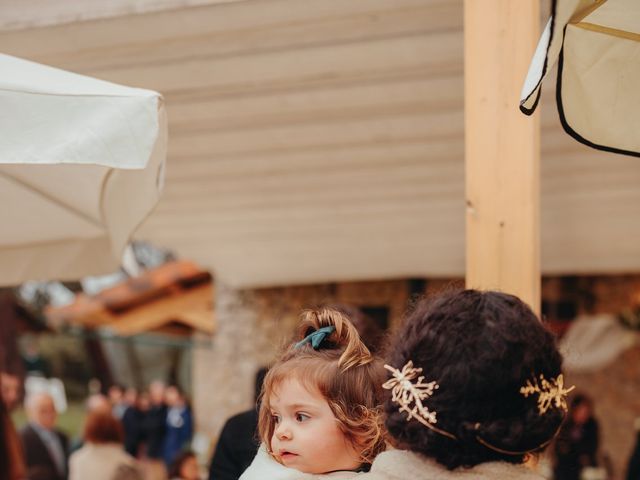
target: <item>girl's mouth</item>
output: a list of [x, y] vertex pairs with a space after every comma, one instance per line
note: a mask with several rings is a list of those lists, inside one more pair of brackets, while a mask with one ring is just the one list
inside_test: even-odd
[[286, 451], [281, 451], [279, 454], [279, 456], [283, 462], [285, 462], [294, 458], [298, 456], [298, 455], [292, 452]]

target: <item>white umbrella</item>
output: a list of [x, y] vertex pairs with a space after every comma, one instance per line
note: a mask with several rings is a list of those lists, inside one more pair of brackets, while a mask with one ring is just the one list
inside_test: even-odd
[[541, 82], [554, 65], [558, 64], [556, 99], [561, 122], [565, 130], [578, 141], [597, 149], [636, 156], [640, 156], [640, 0], [553, 0], [550, 20], [546, 26], [533, 59], [522, 91], [520, 109], [530, 115], [536, 108], [540, 94]]
[[0, 54], [0, 285], [10, 285], [33, 279], [75, 279], [85, 275], [109, 272], [117, 267], [131, 235], [156, 204], [162, 189], [167, 129], [162, 97], [156, 92], [117, 85]]

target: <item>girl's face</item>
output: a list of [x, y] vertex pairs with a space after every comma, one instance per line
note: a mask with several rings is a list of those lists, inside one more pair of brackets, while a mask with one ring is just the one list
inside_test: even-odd
[[276, 459], [284, 465], [306, 473], [320, 474], [338, 470], [354, 470], [360, 466], [359, 453], [339, 428], [339, 424], [327, 402], [319, 391], [310, 391], [295, 378], [282, 381], [273, 392], [270, 398], [271, 413], [275, 428], [271, 440], [271, 450]]

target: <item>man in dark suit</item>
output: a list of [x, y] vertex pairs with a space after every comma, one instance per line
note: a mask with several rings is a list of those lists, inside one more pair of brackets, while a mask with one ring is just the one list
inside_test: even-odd
[[66, 480], [68, 476], [68, 440], [66, 436], [55, 428], [57, 415], [52, 397], [46, 393], [37, 393], [29, 396], [26, 401], [26, 407], [29, 423], [20, 431], [20, 435], [24, 449], [27, 469], [27, 478], [34, 480]]
[[233, 416], [226, 421], [219, 438], [209, 469], [209, 480], [237, 480], [252, 462], [258, 450], [260, 442], [257, 431], [258, 421], [258, 401], [267, 368], [260, 368], [256, 374], [255, 381], [255, 407], [249, 410]]
[[210, 465], [209, 480], [237, 480], [253, 461], [259, 447], [259, 441], [257, 432], [258, 418], [258, 411], [254, 408], [229, 418], [226, 422], [220, 436]]
[[163, 381], [156, 380], [149, 385], [149, 390], [150, 408], [146, 413], [142, 427], [143, 434], [146, 442], [146, 455], [145, 466], [149, 478], [160, 479], [167, 477], [167, 470], [162, 458], [164, 441], [166, 433], [167, 411], [167, 407], [165, 403], [165, 393], [166, 387]]

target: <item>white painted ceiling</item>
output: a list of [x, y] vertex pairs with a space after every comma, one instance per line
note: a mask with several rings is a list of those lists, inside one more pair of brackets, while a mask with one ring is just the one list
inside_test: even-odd
[[[0, 33], [0, 51], [114, 82], [158, 90], [165, 96], [169, 120], [169, 157], [165, 191], [159, 205], [137, 234], [213, 270], [219, 279], [239, 287], [415, 276], [460, 276], [464, 274], [463, 49], [461, 0], [249, 0], [198, 6], [178, 5], [175, 9], [16, 30], [13, 22]], [[552, 82], [548, 82], [542, 103], [542, 268], [544, 273], [583, 273], [639, 271], [640, 264], [640, 160], [593, 151], [564, 134], [557, 119]]]

